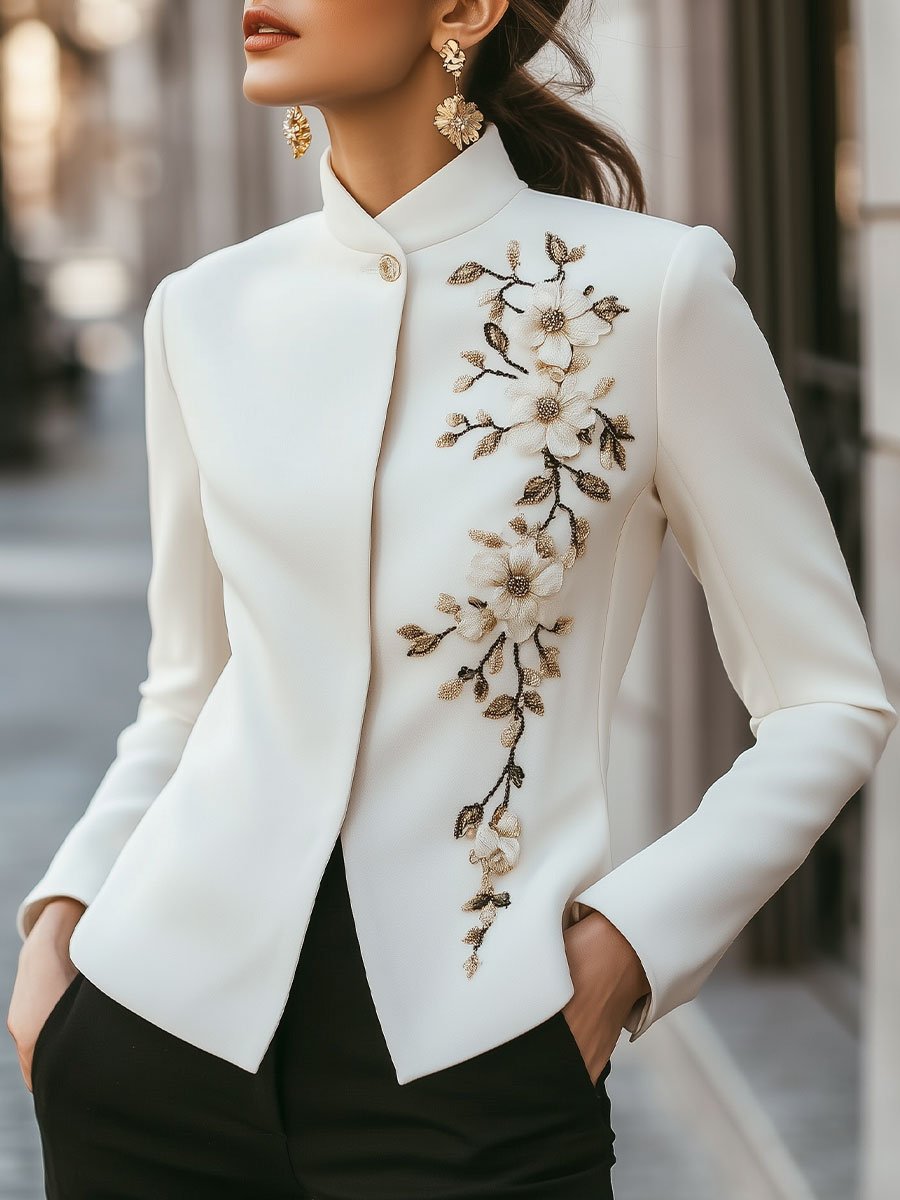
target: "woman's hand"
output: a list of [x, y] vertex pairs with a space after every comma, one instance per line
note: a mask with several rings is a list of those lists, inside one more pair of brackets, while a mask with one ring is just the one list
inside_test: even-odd
[[34, 1047], [44, 1022], [68, 985], [78, 973], [71, 961], [68, 951], [70, 937], [86, 907], [81, 902], [68, 897], [57, 897], [46, 904], [20, 949], [18, 967], [7, 1018], [7, 1028], [15, 1043], [23, 1076], [27, 1089], [32, 1091], [31, 1068]]
[[628, 940], [603, 914], [593, 910], [565, 930], [566, 951], [575, 992], [562, 1011], [569, 1025], [592, 1079], [596, 1082], [611, 1057], [626, 1019], [636, 1001], [651, 990], [642, 963]]

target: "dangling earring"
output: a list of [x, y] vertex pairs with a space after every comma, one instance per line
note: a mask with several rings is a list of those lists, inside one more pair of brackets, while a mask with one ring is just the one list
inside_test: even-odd
[[436, 128], [454, 144], [458, 150], [478, 139], [484, 116], [475, 103], [467, 101], [459, 93], [459, 77], [465, 62], [465, 53], [456, 39], [451, 38], [447, 40], [438, 52], [442, 58], [445, 70], [455, 76], [455, 94], [446, 98], [438, 104], [434, 121]]
[[310, 146], [312, 135], [308, 120], [299, 105], [294, 105], [287, 110], [283, 124], [283, 132], [286, 139], [293, 149], [293, 155], [295, 159], [302, 157]]

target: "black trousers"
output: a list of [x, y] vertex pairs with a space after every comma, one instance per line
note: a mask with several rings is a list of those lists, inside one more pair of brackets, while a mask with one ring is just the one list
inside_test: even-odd
[[366, 981], [346, 886], [341, 842], [338, 838], [322, 880], [285, 1011], [257, 1073], [250, 1073], [167, 1033], [113, 1000], [80, 974], [69, 985], [40, 1031], [33, 1060], [33, 1101], [41, 1138], [47, 1200], [533, 1200], [612, 1200], [613, 1137], [606, 1084], [611, 1062], [594, 1085], [562, 1011], [524, 1034], [447, 1069], [398, 1085]]

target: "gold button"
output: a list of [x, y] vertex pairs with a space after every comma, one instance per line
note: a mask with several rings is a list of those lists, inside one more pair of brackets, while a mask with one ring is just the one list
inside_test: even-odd
[[379, 270], [382, 278], [388, 281], [394, 281], [398, 279], [401, 273], [401, 265], [398, 259], [394, 255], [388, 254], [383, 254], [379, 260]]

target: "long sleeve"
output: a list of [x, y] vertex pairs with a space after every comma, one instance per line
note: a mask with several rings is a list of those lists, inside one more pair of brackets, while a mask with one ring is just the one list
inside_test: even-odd
[[754, 743], [708, 788], [692, 815], [577, 895], [577, 900], [603, 913], [627, 937], [644, 966], [651, 989], [633, 1008], [625, 1023], [633, 1041], [664, 1014], [693, 998], [746, 923], [805, 860], [817, 840], [872, 772], [899, 717], [886, 695], [858, 602], [823, 496], [809, 467], [792, 410], [766, 341], [732, 280], [735, 266], [729, 245], [710, 227], [698, 226], [682, 235], [669, 265], [661, 299], [658, 333], [658, 450], [655, 484], [669, 524], [691, 570], [703, 588], [719, 652], [730, 681], [749, 712]]
[[151, 632], [146, 677], [140, 684], [136, 719], [119, 734], [114, 758], [82, 816], [70, 830], [43, 875], [18, 906], [16, 923], [21, 939], [26, 937], [49, 898], [68, 895], [90, 905], [127, 839], [175, 769], [197, 715], [231, 652], [223, 610], [222, 579], [208, 542], [199, 494], [199, 473], [169, 374], [164, 341], [164, 301], [169, 275], [162, 280], [151, 296], [143, 323], [145, 404], [152, 565], [147, 595]]

